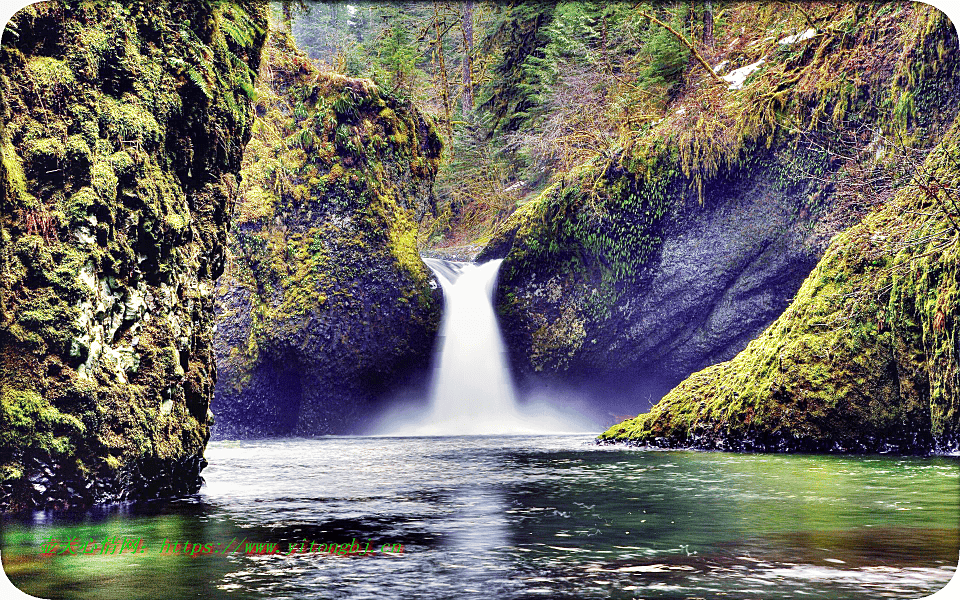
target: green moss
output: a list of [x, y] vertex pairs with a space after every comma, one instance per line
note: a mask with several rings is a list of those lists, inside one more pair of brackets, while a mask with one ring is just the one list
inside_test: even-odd
[[[225, 353], [226, 365], [221, 372], [235, 394], [256, 383], [261, 363], [277, 361], [304, 363], [315, 376], [335, 378], [340, 388], [351, 389], [367, 384], [363, 373], [377, 371], [380, 378], [401, 362], [419, 359], [439, 322], [439, 299], [431, 288], [429, 271], [418, 256], [416, 214], [429, 199], [439, 146], [424, 146], [411, 134], [399, 144], [384, 134], [395, 129], [432, 131], [432, 125], [415, 110], [379, 90], [373, 83], [319, 70], [294, 48], [286, 35], [275, 31], [255, 93], [262, 113], [245, 156], [237, 212], [237, 225], [231, 245], [237, 283], [251, 294], [250, 325], [240, 352]], [[290, 349], [288, 339], [302, 340], [302, 347]]]
[[37, 56], [28, 60], [26, 66], [30, 77], [38, 88], [37, 92], [46, 96], [48, 102], [73, 92], [73, 89], [77, 83], [73, 72], [65, 62], [49, 56]]
[[[610, 428], [600, 439], [630, 441], [655, 445], [767, 450], [914, 451], [954, 449], [960, 441], [959, 388], [954, 324], [958, 315], [958, 233], [952, 229], [945, 210], [930, 210], [928, 194], [915, 184], [902, 189], [892, 201], [837, 238], [781, 317], [731, 361], [707, 368], [685, 380], [648, 413]], [[939, 148], [933, 152], [921, 171], [950, 188], [960, 177], [955, 156], [960, 155], [960, 128], [956, 123]]]
[[90, 148], [83, 136], [75, 134], [68, 137], [65, 144], [65, 152], [67, 157], [75, 169], [82, 170], [88, 168], [92, 161], [92, 153]]
[[[13, 18], [19, 37], [6, 39], [0, 54], [0, 132], [0, 205], [0, 320], [5, 321], [0, 341], [0, 390], [33, 390], [38, 396], [3, 397], [8, 418], [37, 418], [58, 439], [70, 439], [69, 448], [60, 442], [18, 447], [9, 437], [0, 441], [0, 457], [19, 453], [28, 475], [38, 470], [34, 458], [62, 471], [50, 494], [80, 503], [107, 499], [78, 479], [97, 478], [116, 494], [122, 485], [119, 472], [158, 455], [180, 459], [200, 454], [208, 436], [204, 407], [212, 394], [211, 313], [198, 290], [209, 288], [218, 271], [226, 225], [226, 207], [252, 117], [242, 83], [258, 65], [265, 20], [259, 8], [220, 3], [213, 7], [190, 1], [164, 5], [53, 2], [25, 8]], [[2, 508], [33, 507], [39, 495], [21, 480]], [[217, 26], [227, 12], [236, 32], [247, 31], [244, 46]], [[161, 394], [174, 403], [162, 430], [155, 419]], [[189, 87], [190, 69], [205, 76], [206, 94]], [[113, 460], [99, 460], [107, 446]], [[85, 430], [70, 427], [77, 418]]]
[[108, 139], [127, 142], [138, 141], [149, 143], [157, 143], [160, 139], [161, 127], [152, 113], [140, 104], [139, 100], [131, 96], [118, 100], [109, 95], [103, 95], [98, 109], [100, 120], [100, 126], [106, 133]]
[[[133, 174], [135, 166], [134, 160], [128, 152], [124, 150], [120, 150], [108, 156], [107, 161], [110, 167], [117, 176], [127, 176]], [[108, 174], [106, 178], [110, 178]]]
[[2, 160], [4, 183], [10, 197], [9, 202], [19, 202], [26, 206], [32, 206], [36, 202], [31, 200], [32, 196], [27, 191], [27, 185], [20, 158], [12, 144], [4, 136], [0, 143], [0, 160]]
[[118, 180], [117, 176], [109, 162], [104, 159], [95, 163], [92, 167], [90, 172], [91, 176], [91, 183], [93, 190], [99, 194], [104, 200], [111, 200], [117, 197]]
[[0, 476], [3, 480], [18, 479], [24, 475], [25, 468], [21, 460], [26, 453], [39, 452], [48, 458], [67, 457], [71, 455], [78, 444], [78, 439], [86, 430], [82, 422], [72, 415], [63, 413], [34, 391], [5, 388], [0, 393], [0, 415], [5, 426], [0, 431], [0, 445], [3, 449], [3, 464], [0, 468]]
[[56, 138], [42, 138], [28, 143], [25, 149], [25, 157], [30, 163], [53, 167], [55, 167], [62, 163], [66, 156], [66, 149], [62, 141]]

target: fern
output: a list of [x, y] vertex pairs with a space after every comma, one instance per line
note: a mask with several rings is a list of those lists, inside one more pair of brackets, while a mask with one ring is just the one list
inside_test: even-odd
[[191, 82], [199, 88], [208, 99], [212, 100], [213, 97], [208, 85], [203, 75], [194, 67], [190, 67], [187, 73]]
[[254, 42], [253, 36], [248, 28], [239, 26], [238, 23], [225, 19], [221, 21], [221, 30], [238, 46], [242, 48], [247, 48], [253, 46]]

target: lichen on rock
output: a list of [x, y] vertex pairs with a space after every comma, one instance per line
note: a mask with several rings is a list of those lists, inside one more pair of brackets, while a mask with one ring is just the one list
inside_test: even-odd
[[4, 435], [0, 443], [3, 509], [58, 507], [189, 492], [199, 488], [203, 449], [208, 438], [207, 410], [216, 376], [211, 347], [213, 281], [223, 270], [228, 205], [253, 116], [246, 92], [255, 76], [266, 25], [262, 7], [249, 3], [188, 1], [174, 3], [49, 1], [20, 10], [5, 30], [0, 58], [0, 156], [0, 384]]
[[344, 433], [355, 429], [381, 395], [406, 371], [428, 365], [440, 315], [440, 289], [417, 253], [417, 220], [434, 209], [432, 185], [440, 160], [441, 141], [431, 121], [412, 107], [381, 91], [371, 82], [317, 69], [283, 31], [273, 31], [256, 91], [258, 118], [245, 158], [230, 244], [230, 268], [218, 288], [218, 364], [221, 370], [214, 407], [216, 436]]

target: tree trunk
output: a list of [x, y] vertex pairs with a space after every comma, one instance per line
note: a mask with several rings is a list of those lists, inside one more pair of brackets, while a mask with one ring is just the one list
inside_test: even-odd
[[669, 25], [650, 14], [644, 11], [639, 11], [640, 15], [659, 25], [664, 28], [678, 39], [683, 44], [689, 49], [696, 59], [705, 69], [716, 83], [724, 84], [724, 81], [720, 78], [709, 64], [697, 50], [691, 42], [679, 32]]
[[473, 26], [473, 12], [474, 4], [473, 0], [467, 0], [464, 4], [461, 24], [461, 28], [463, 36], [463, 48], [462, 71], [463, 90], [461, 100], [462, 104], [461, 109], [464, 116], [468, 115], [473, 111], [474, 103], [472, 70], [473, 40], [474, 35]]
[[445, 129], [448, 145], [452, 145], [452, 134], [451, 111], [449, 93], [449, 82], [446, 68], [443, 44], [443, 36], [446, 29], [443, 22], [441, 21], [439, 4], [435, 1], [434, 4], [434, 27], [436, 35], [435, 43], [435, 50], [439, 68], [438, 76], [442, 102], [444, 110]]
[[282, 2], [282, 30], [288, 33], [292, 33], [292, 9], [290, 1]]
[[713, 48], [715, 43], [714, 38], [714, 25], [712, 0], [705, 0], [703, 14], [703, 44], [708, 48]]

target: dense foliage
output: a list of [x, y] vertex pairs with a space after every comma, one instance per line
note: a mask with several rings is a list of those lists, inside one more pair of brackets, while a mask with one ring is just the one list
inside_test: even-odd
[[306, 11], [294, 17], [291, 28], [299, 44], [313, 57], [349, 76], [371, 77], [380, 86], [414, 102], [438, 121], [448, 147], [436, 188], [441, 204], [440, 218], [423, 223], [422, 244], [447, 245], [484, 239], [521, 201], [579, 163], [617, 149], [640, 126], [661, 117], [689, 62], [689, 50], [677, 37], [645, 16], [645, 10], [691, 35], [705, 12], [699, 11], [696, 19], [687, 5], [581, 2], [520, 2], [354, 3], [309, 3]]

